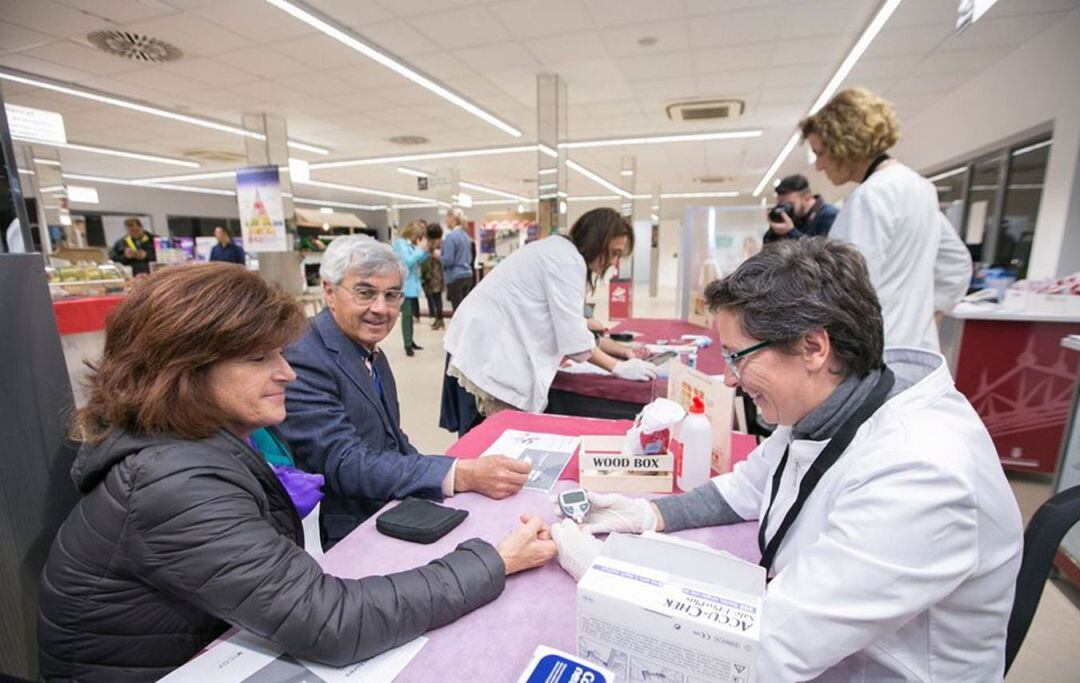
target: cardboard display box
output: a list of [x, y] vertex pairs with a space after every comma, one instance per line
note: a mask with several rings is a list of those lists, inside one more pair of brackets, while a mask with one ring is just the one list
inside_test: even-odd
[[673, 476], [674, 458], [669, 452], [653, 455], [627, 455], [622, 452], [625, 438], [621, 436], [599, 435], [583, 435], [579, 460], [579, 480], [582, 487], [590, 491], [605, 492], [644, 492], [671, 493], [673, 489]]
[[577, 656], [609, 668], [619, 683], [647, 680], [677, 680], [686, 683], [755, 683], [756, 677], [761, 611], [765, 590], [765, 569], [721, 552], [659, 536], [610, 535], [597, 559], [577, 584]]

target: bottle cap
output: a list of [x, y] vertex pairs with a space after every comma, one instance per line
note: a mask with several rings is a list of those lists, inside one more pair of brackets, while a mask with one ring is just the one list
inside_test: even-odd
[[704, 404], [702, 400], [699, 396], [694, 396], [692, 399], [692, 403], [689, 412], [692, 414], [704, 414]]

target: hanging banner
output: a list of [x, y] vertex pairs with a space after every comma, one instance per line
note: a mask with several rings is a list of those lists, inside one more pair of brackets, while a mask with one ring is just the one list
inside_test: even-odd
[[237, 170], [236, 175], [237, 181], [236, 190], [243, 242], [247, 251], [256, 252], [281, 252], [289, 250], [286, 230], [278, 167], [274, 166], [264, 166]]

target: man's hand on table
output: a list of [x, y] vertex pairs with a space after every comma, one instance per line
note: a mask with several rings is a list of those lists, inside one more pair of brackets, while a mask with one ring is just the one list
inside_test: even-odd
[[544, 565], [556, 555], [557, 549], [551, 534], [551, 528], [544, 524], [539, 516], [532, 517], [523, 513], [520, 517], [522, 525], [505, 537], [498, 545], [497, 551], [504, 561], [506, 575]]
[[499, 455], [493, 455], [466, 460], [458, 460], [455, 467], [454, 482], [454, 492], [474, 491], [495, 499], [505, 498], [519, 491], [527, 481], [531, 468], [530, 463]]

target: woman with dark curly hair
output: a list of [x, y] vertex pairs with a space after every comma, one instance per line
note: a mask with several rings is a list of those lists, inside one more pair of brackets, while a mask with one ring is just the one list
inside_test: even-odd
[[490, 602], [502, 592], [506, 575], [545, 563], [555, 552], [538, 517], [527, 521], [496, 547], [476, 538], [425, 566], [391, 575], [348, 580], [327, 575], [304, 549], [300, 518], [289, 493], [249, 439], [256, 430], [280, 423], [285, 418], [285, 386], [297, 376], [282, 355], [282, 347], [300, 335], [306, 319], [293, 299], [254, 273], [226, 264], [217, 263], [164, 269], [138, 284], [107, 320], [104, 354], [89, 375], [89, 401], [76, 417], [75, 434], [83, 443], [71, 471], [82, 498], [61, 527], [51, 549], [40, 582], [39, 638], [41, 671], [45, 680], [119, 683], [157, 680], [188, 660], [232, 625], [267, 638], [294, 656], [340, 666], [377, 655]]
[[886, 346], [907, 346], [938, 350], [939, 342], [934, 320], [935, 310], [949, 311], [966, 292], [972, 272], [970, 255], [952, 226], [940, 211], [934, 184], [887, 154], [900, 138], [900, 125], [890, 102], [864, 89], [856, 88], [839, 92], [820, 110], [800, 122], [801, 133], [817, 157], [815, 167], [838, 186], [852, 181], [859, 184], [847, 199], [830, 232], [830, 237], [852, 242], [863, 254], [883, 309]]

